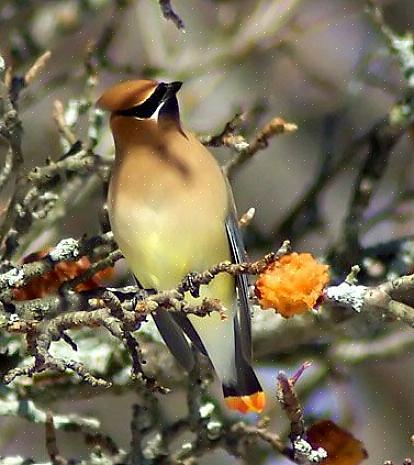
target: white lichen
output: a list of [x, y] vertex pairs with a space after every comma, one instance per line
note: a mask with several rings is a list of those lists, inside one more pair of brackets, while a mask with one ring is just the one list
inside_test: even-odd
[[[20, 456], [10, 456], [8, 457], [0, 457], [0, 465], [26, 465], [31, 462], [26, 459], [28, 458], [24, 458]], [[45, 462], [43, 463], [38, 463], [35, 465], [51, 465], [51, 462]]]
[[210, 440], [216, 440], [220, 437], [222, 430], [222, 425], [220, 422], [216, 421], [210, 421], [207, 425], [207, 435]]
[[242, 152], [248, 149], [249, 149], [250, 146], [248, 142], [241, 136], [235, 136], [233, 141], [233, 145], [236, 151], [238, 152]]
[[183, 452], [190, 452], [193, 448], [192, 444], [189, 442], [185, 442], [187, 443], [182, 444], [181, 448]]
[[161, 434], [157, 433], [151, 437], [147, 442], [142, 452], [145, 459], [149, 460], [153, 460], [157, 457], [158, 457], [160, 452], [163, 448], [163, 438]]
[[210, 402], [207, 403], [202, 405], [199, 409], [199, 414], [201, 418], [207, 418], [211, 416], [215, 408], [214, 404]]
[[10, 323], [14, 323], [20, 320], [20, 318], [18, 314], [14, 313], [12, 313], [11, 315], [10, 313], [9, 321]]
[[79, 117], [79, 111], [80, 101], [74, 99], [70, 99], [67, 104], [67, 107], [64, 113], [65, 122], [69, 127], [73, 128], [78, 121]]
[[0, 54], [0, 74], [1, 74], [5, 71], [6, 65], [4, 60], [2, 56]]
[[310, 443], [302, 438], [298, 437], [293, 443], [295, 457], [295, 461], [304, 465], [308, 464], [319, 463], [323, 460], [328, 456], [326, 450], [321, 447], [317, 449], [313, 449]]
[[391, 40], [392, 46], [399, 59], [404, 72], [406, 78], [410, 87], [414, 87], [414, 39], [412, 34], [408, 33], [402, 36], [392, 35]]
[[360, 312], [363, 306], [364, 302], [365, 296], [368, 290], [368, 287], [360, 285], [354, 285], [344, 282], [337, 286], [331, 286], [326, 289], [324, 293], [325, 300], [328, 300], [353, 309], [357, 312]]
[[14, 287], [22, 285], [24, 281], [23, 281], [25, 276], [22, 268], [15, 268], [3, 274], [2, 279], [2, 281], [6, 282], [9, 287]]
[[94, 109], [92, 113], [91, 119], [91, 123], [94, 123], [89, 125], [88, 132], [88, 138], [95, 144], [97, 143], [99, 135], [99, 131], [102, 126], [103, 123], [104, 113], [102, 110], [98, 109]]
[[79, 256], [79, 242], [72, 238], [68, 238], [60, 241], [56, 246], [49, 254], [49, 255], [53, 262], [73, 260]]

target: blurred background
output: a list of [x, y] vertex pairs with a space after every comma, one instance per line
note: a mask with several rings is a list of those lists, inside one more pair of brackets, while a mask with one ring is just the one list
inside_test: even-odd
[[[323, 166], [342, 153], [355, 140], [388, 115], [394, 104], [405, 95], [406, 83], [395, 58], [389, 54], [386, 41], [368, 14], [363, 0], [174, 0], [173, 6], [185, 23], [185, 34], [163, 18], [156, 0], [69, 0], [0, 1], [0, 53], [15, 72], [25, 70], [45, 49], [53, 52], [48, 64], [20, 100], [25, 158], [29, 167], [44, 163], [46, 158], [58, 159], [64, 151], [52, 114], [54, 101], [59, 98], [67, 109], [73, 100], [97, 98], [105, 87], [125, 79], [143, 77], [185, 82], [179, 96], [183, 123], [199, 134], [218, 134], [236, 112], [247, 111], [248, 115], [240, 130], [248, 140], [269, 120], [277, 115], [299, 126], [294, 134], [280, 136], [233, 175], [232, 182], [239, 213], [253, 206], [257, 212], [245, 236], [249, 253], [253, 258], [278, 247], [282, 239], [291, 238], [294, 250], [325, 256], [340, 235], [361, 159], [356, 157], [328, 181], [318, 200], [318, 221], [295, 228], [281, 228], [299, 198], [313, 182]], [[323, 376], [306, 394], [305, 411], [309, 418], [331, 418], [346, 426], [364, 443], [371, 457], [365, 463], [378, 464], [391, 457], [400, 464], [405, 456], [414, 455], [410, 438], [414, 431], [413, 359], [412, 346], [390, 361], [373, 359], [352, 367], [330, 366], [329, 360], [316, 361], [308, 378]], [[413, 143], [409, 130], [392, 150], [388, 168], [366, 212], [366, 226], [362, 241], [365, 247], [413, 234]], [[39, 224], [21, 252], [22, 256], [56, 242], [59, 238], [99, 232], [98, 210], [103, 197], [99, 180], [93, 175], [62, 199], [61, 215], [56, 214], [53, 224]], [[124, 445], [128, 445], [130, 408], [136, 394], [130, 392], [120, 395], [106, 394], [93, 399], [73, 400], [69, 396], [52, 407], [58, 412], [79, 411], [101, 418], [104, 428]], [[17, 418], [0, 419], [0, 455], [22, 455], [45, 461], [42, 429]], [[301, 346], [267, 353], [258, 363], [260, 376], [271, 393], [278, 369], [290, 370], [313, 355]], [[413, 28], [414, 4], [412, 0], [381, 1], [387, 24], [399, 35]], [[75, 435], [59, 434], [63, 454], [82, 456], [86, 449]], [[113, 156], [112, 139], [105, 121], [95, 152], [108, 159]], [[337, 334], [338, 339], [375, 337], [380, 328], [361, 329], [349, 328]], [[88, 51], [95, 47], [97, 83], [91, 86], [84, 66]], [[281, 432], [285, 425], [275, 401], [269, 408], [273, 428]], [[86, 137], [88, 121], [82, 113], [72, 124], [78, 138]], [[171, 419], [178, 413], [173, 407], [177, 393], [169, 395], [162, 404]], [[216, 453], [203, 463], [238, 463], [235, 459]], [[214, 151], [221, 163], [229, 159], [233, 153], [222, 147]], [[120, 266], [115, 279], [124, 280], [125, 267]], [[287, 464], [276, 456], [267, 463]]]

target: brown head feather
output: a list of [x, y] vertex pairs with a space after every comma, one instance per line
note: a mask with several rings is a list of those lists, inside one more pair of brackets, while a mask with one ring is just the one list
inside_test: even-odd
[[97, 107], [111, 112], [115, 111], [126, 110], [142, 103], [151, 95], [159, 83], [154, 80], [128, 80], [113, 86], [106, 90], [96, 103]]

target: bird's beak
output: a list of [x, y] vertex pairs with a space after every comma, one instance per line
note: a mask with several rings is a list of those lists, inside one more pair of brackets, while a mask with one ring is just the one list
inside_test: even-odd
[[173, 81], [175, 82], [168, 83], [166, 93], [164, 98], [165, 100], [173, 96], [179, 91], [182, 86], [183, 83], [179, 81]]

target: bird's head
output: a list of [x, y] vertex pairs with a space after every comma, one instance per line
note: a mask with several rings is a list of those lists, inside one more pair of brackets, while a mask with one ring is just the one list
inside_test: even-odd
[[113, 86], [106, 90], [96, 103], [97, 107], [103, 110], [110, 111], [112, 115], [117, 115], [136, 118], [141, 120], [158, 118], [158, 116], [164, 115], [178, 118], [178, 103], [176, 98], [176, 94], [183, 84], [177, 81], [169, 83], [166, 83], [153, 80], [129, 80]]

